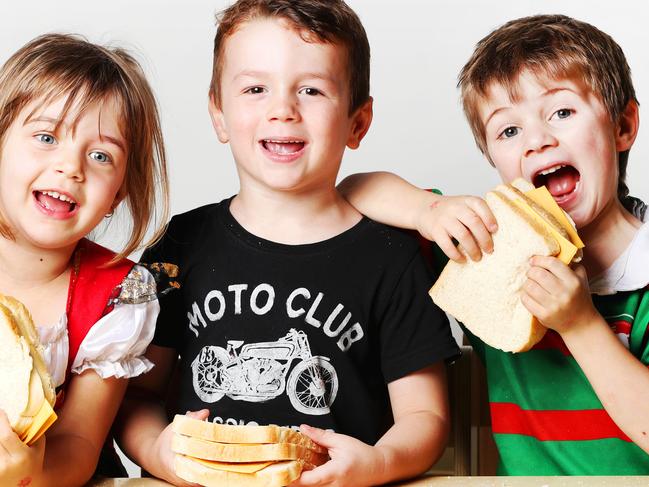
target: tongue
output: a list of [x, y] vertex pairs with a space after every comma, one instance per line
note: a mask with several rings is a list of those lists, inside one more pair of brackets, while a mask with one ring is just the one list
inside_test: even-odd
[[304, 143], [284, 143], [266, 142], [266, 148], [270, 151], [274, 153], [281, 154], [291, 154], [297, 152], [302, 149]]
[[73, 205], [72, 203], [66, 202], [50, 196], [39, 192], [37, 195], [37, 200], [44, 206], [50, 210], [56, 212], [68, 212], [72, 211]]
[[570, 193], [574, 190], [579, 179], [579, 173], [574, 169], [566, 167], [546, 176], [545, 184], [552, 196], [558, 197]]

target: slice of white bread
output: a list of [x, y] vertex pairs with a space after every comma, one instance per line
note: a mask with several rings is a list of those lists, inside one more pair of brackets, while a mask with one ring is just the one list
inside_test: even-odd
[[196, 458], [221, 462], [258, 462], [292, 460], [300, 460], [315, 465], [321, 465], [328, 460], [327, 454], [320, 453], [304, 446], [291, 443], [240, 444], [220, 443], [182, 435], [174, 434], [172, 441], [172, 450], [177, 453]]
[[19, 329], [20, 333], [25, 339], [30, 348], [30, 352], [33, 362], [33, 366], [40, 379], [45, 398], [51, 406], [54, 406], [56, 399], [55, 388], [43, 357], [43, 350], [38, 333], [28, 310], [22, 303], [14, 298], [0, 294], [0, 304], [4, 305], [11, 313], [15, 322]]
[[468, 258], [465, 263], [449, 262], [430, 291], [430, 295], [438, 306], [464, 324], [470, 331], [489, 345], [506, 351], [519, 352], [527, 350], [540, 340], [546, 331], [523, 305], [520, 299], [520, 291], [527, 278], [526, 274], [530, 267], [529, 260], [534, 255], [557, 255], [561, 249], [549, 229], [533, 219], [501, 192], [493, 191], [486, 194], [486, 201], [498, 223], [498, 231], [493, 234], [494, 250], [492, 254], [484, 254], [481, 260], [476, 262]]
[[327, 449], [315, 443], [311, 439], [297, 431], [287, 427], [282, 427], [275, 425], [245, 425], [247, 426], [217, 424], [192, 418], [185, 415], [175, 415], [173, 423], [174, 432], [183, 435], [219, 443], [245, 443], [250, 444], [255, 443], [259, 444], [268, 443], [289, 443], [302, 446], [323, 454], [327, 454]]
[[7, 414], [10, 425], [18, 435], [24, 433], [29, 424], [22, 415], [28, 407], [30, 395], [30, 385], [32, 374], [33, 362], [29, 352], [29, 346], [24, 338], [20, 335], [20, 331], [9, 309], [0, 303], [0, 407]]
[[213, 468], [183, 455], [176, 455], [174, 466], [176, 474], [185, 480], [209, 487], [223, 487], [227, 486], [248, 487], [279, 487], [286, 486], [299, 477], [304, 467], [304, 462], [296, 460], [277, 462], [253, 473], [247, 473], [235, 472]]

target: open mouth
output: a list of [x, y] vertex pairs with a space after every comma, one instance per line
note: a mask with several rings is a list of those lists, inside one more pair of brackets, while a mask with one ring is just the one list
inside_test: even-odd
[[276, 155], [283, 156], [290, 156], [299, 153], [305, 146], [305, 141], [295, 140], [264, 139], [260, 141], [264, 149]]
[[563, 164], [559, 164], [538, 172], [533, 176], [532, 181], [535, 187], [546, 186], [548, 190], [557, 202], [564, 200], [573, 193], [576, 189], [580, 180], [580, 174], [578, 170], [571, 165]]
[[33, 192], [36, 200], [42, 207], [50, 212], [58, 214], [65, 214], [72, 213], [77, 208], [78, 204], [75, 200], [68, 196], [55, 191], [46, 190], [42, 191], [37, 190]]

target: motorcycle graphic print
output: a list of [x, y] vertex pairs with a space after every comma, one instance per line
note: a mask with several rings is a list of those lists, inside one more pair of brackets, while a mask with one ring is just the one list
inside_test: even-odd
[[227, 350], [219, 346], [204, 346], [192, 363], [193, 381], [194, 390], [200, 399], [207, 403], [217, 402], [225, 395], [235, 400], [251, 402], [266, 402], [286, 392], [293, 407], [299, 412], [310, 415], [328, 414], [338, 392], [338, 379], [335, 369], [326, 356], [312, 356], [308, 339], [304, 332], [292, 328], [285, 336], [273, 342], [262, 342], [246, 344], [242, 341], [232, 340], [227, 341]]

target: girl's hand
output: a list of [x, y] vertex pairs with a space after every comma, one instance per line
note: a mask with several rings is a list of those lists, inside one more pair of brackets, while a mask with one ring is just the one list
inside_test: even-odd
[[24, 444], [12, 429], [5, 412], [0, 409], [0, 484], [9, 487], [32, 487], [40, 485], [39, 479], [43, 466], [45, 447], [45, 436], [43, 436], [30, 447]]
[[359, 487], [377, 484], [372, 479], [380, 478], [384, 462], [379, 450], [349, 436], [344, 435], [305, 425], [300, 425], [300, 431], [320, 445], [327, 448], [331, 459], [326, 463], [312, 470], [303, 472], [297, 480], [290, 484], [291, 487], [324, 486], [352, 486]]
[[532, 266], [527, 274], [528, 278], [522, 289], [521, 300], [526, 308], [545, 326], [554, 330], [563, 335], [568, 331], [572, 332], [595, 321], [598, 315], [590, 296], [585, 268], [579, 264], [574, 270], [567, 266], [555, 257], [535, 256], [530, 261]]
[[449, 258], [458, 262], [463, 262], [465, 258], [455, 245], [452, 239], [455, 239], [473, 261], [479, 261], [483, 252], [491, 253], [493, 249], [493, 242], [491, 236], [498, 229], [496, 220], [488, 206], [482, 198], [471, 196], [439, 196], [432, 204], [421, 210], [415, 224], [418, 231], [426, 238], [435, 242]]
[[[197, 486], [197, 484], [188, 482], [182, 479], [175, 474], [174, 461], [176, 454], [171, 450], [171, 445], [173, 434], [172, 424], [169, 424], [161, 433], [153, 445], [153, 454], [156, 456], [155, 471], [149, 472], [157, 477], [165, 480], [173, 485], [185, 487], [192, 486]], [[209, 410], [204, 409], [199, 411], [186, 413], [187, 416], [195, 419], [204, 420], [209, 416]]]

